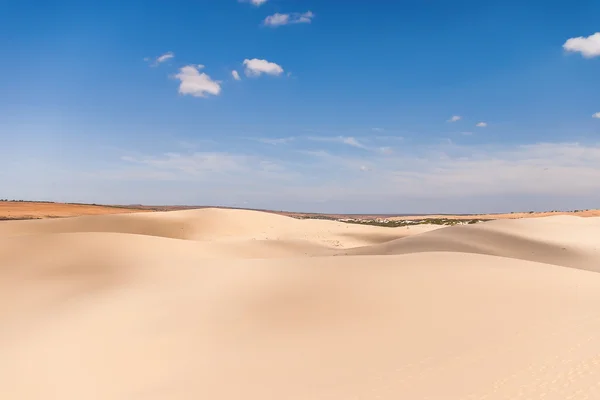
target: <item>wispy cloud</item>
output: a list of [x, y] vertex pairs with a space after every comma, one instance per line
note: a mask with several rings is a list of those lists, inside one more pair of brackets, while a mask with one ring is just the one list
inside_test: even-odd
[[[376, 210], [399, 204], [412, 204], [410, 210], [394, 208], [399, 212], [424, 211], [423, 204], [429, 204], [432, 211], [448, 210], [448, 204], [454, 205], [454, 212], [470, 212], [476, 207], [493, 207], [500, 199], [504, 207], [543, 207], [560, 197], [579, 208], [585, 200], [597, 199], [600, 192], [600, 144], [562, 143], [536, 143], [525, 145], [462, 145], [441, 142], [433, 145], [421, 145], [395, 149], [393, 156], [369, 151], [348, 154], [339, 148], [308, 151], [285, 146], [262, 154], [255, 148], [239, 151], [183, 152], [125, 155], [121, 159], [120, 170], [113, 169], [105, 173], [98, 171], [96, 179], [109, 179], [105, 182], [128, 181], [128, 186], [144, 183], [158, 193], [164, 192], [164, 188], [180, 188], [175, 192], [179, 196], [189, 188], [190, 182], [201, 182], [211, 195], [210, 199], [217, 204], [224, 204], [232, 198], [239, 198], [267, 201], [279, 208], [328, 203], [333, 210], [340, 210], [347, 204], [354, 204], [354, 210]], [[485, 206], [477, 205], [485, 198], [490, 199]]]
[[489, 125], [485, 122], [480, 122], [476, 124], [476, 127], [480, 127], [483, 128], [488, 126]]
[[172, 152], [159, 155], [135, 157], [133, 156], [123, 156], [122, 160], [129, 163], [142, 164], [159, 170], [196, 176], [208, 176], [205, 174], [223, 173], [240, 172], [250, 168], [260, 168], [262, 160], [245, 154], [233, 154], [225, 152], [205, 152], [183, 153], [170, 153]]
[[277, 145], [289, 143], [295, 140], [295, 137], [286, 137], [282, 138], [261, 138], [255, 139], [258, 141], [262, 143], [273, 145]]
[[372, 131], [377, 132], [382, 132], [385, 130], [382, 128], [374, 127], [376, 128], [372, 128]]
[[568, 39], [563, 45], [563, 49], [569, 52], [575, 52], [580, 53], [583, 57], [587, 58], [591, 58], [595, 57], [600, 56], [600, 32], [598, 32], [586, 37], [581, 36]]
[[158, 57], [156, 61], [159, 63], [161, 63], [173, 58], [174, 58], [174, 53], [170, 52], [168, 52]]
[[269, 0], [237, 0], [241, 3], [249, 3], [257, 7], [258, 7], [266, 3]]
[[276, 27], [290, 24], [311, 23], [315, 15], [310, 11], [303, 13], [292, 13], [288, 14], [276, 13], [265, 18], [265, 19], [262, 23], [266, 26]]
[[[600, 166], [600, 145], [584, 145], [577, 143], [540, 143], [516, 146], [461, 146], [450, 143], [422, 147], [398, 153], [393, 157], [382, 158], [365, 152], [363, 156], [345, 157], [326, 156], [329, 154], [316, 152], [312, 155], [330, 164], [323, 169], [346, 167], [349, 173], [359, 165], [368, 165], [370, 170], [377, 171], [377, 175], [372, 177], [368, 190], [381, 193], [383, 188], [396, 188], [389, 195], [420, 196], [472, 196], [501, 195], [508, 192], [512, 194], [557, 194], [557, 187], [561, 188], [561, 193], [570, 193], [576, 195], [595, 193], [600, 187], [597, 170]], [[358, 192], [360, 188], [356, 187], [352, 189]]]
[[233, 70], [231, 73], [233, 78], [238, 81], [242, 79], [241, 78], [238, 72], [239, 71]]
[[205, 67], [202, 65], [188, 65], [180, 69], [179, 73], [174, 76], [176, 78], [180, 80], [179, 93], [183, 95], [190, 95], [196, 97], [206, 97], [209, 95], [219, 95], [221, 91], [220, 82], [213, 80], [205, 73], [199, 71]]
[[[132, 173], [142, 179], [166, 181], [177, 182], [201, 182], [206, 185], [215, 186], [222, 188], [227, 187], [237, 190], [236, 195], [244, 196], [243, 189], [251, 186], [267, 188], [275, 182], [283, 183], [299, 178], [298, 171], [293, 170], [298, 166], [288, 160], [282, 160], [254, 154], [219, 151], [212, 152], [174, 152], [152, 155], [123, 156], [121, 159], [124, 164], [123, 175], [124, 179], [131, 179]], [[113, 172], [112, 179], [118, 179], [118, 175]], [[291, 166], [292, 170], [288, 170]]]
[[366, 146], [365, 146], [356, 139], [352, 137], [340, 137], [341, 142], [348, 145], [359, 148], [366, 148]]
[[456, 122], [460, 120], [461, 120], [462, 117], [458, 115], [456, 115], [452, 116], [449, 120], [446, 121], [449, 122]]
[[167, 52], [153, 59], [149, 58], [145, 58], [144, 60], [148, 62], [152, 61], [151, 67], [152, 66], [157, 66], [162, 63], [167, 61], [175, 57], [175, 54], [172, 52]]
[[371, 137], [373, 139], [378, 141], [393, 142], [400, 142], [404, 141], [404, 137], [400, 136], [386, 135], [380, 135]]
[[194, 139], [193, 141], [183, 140], [177, 140], [176, 143], [177, 147], [181, 149], [187, 150], [189, 151], [197, 149], [201, 146], [203, 147], [208, 146], [213, 146], [218, 143], [217, 142], [211, 139]]
[[598, 112], [594, 114], [591, 116], [594, 118], [600, 119], [600, 112]]
[[394, 148], [390, 145], [397, 144], [405, 139], [399, 136], [366, 136], [362, 137], [344, 136], [309, 136], [304, 138], [298, 138], [301, 139], [305, 139], [310, 141], [335, 143], [360, 149], [377, 154], [389, 155], [394, 153]]
[[310, 164], [306, 164], [307, 167], [314, 171], [324, 172], [323, 169], [334, 168], [331, 170], [336, 170], [348, 175], [344, 175], [350, 177], [354, 173], [361, 170], [362, 167], [369, 166], [370, 171], [372, 168], [372, 160], [367, 157], [351, 157], [324, 150], [301, 150], [297, 153], [314, 158], [312, 159]]
[[314, 137], [308, 137], [307, 139], [314, 141], [327, 142], [333, 142], [342, 144], [354, 147], [363, 149], [367, 149], [367, 146], [366, 146], [354, 137], [343, 136], [329, 137], [323, 137], [318, 136]]
[[245, 72], [247, 76], [252, 77], [258, 77], [264, 74], [278, 76], [282, 74], [284, 70], [281, 66], [273, 62], [268, 61], [263, 59], [258, 59], [245, 59], [243, 63], [245, 67]]

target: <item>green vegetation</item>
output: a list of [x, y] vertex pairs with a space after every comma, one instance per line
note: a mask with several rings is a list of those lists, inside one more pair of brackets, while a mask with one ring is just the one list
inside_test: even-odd
[[41, 219], [43, 218], [39, 217], [14, 217], [0, 216], [0, 221], [9, 221], [22, 220]]
[[377, 226], [388, 227], [400, 227], [429, 224], [434, 225], [447, 225], [449, 226], [461, 224], [474, 224], [479, 222], [488, 221], [483, 219], [474, 219], [466, 220], [442, 218], [427, 218], [429, 219], [415, 220], [389, 220], [385, 221], [369, 220], [339, 220], [342, 222], [357, 224]]
[[330, 216], [324, 215], [300, 215], [302, 216], [297, 216], [294, 218], [301, 219], [310, 219], [327, 220], [331, 220], [335, 221], [339, 219]]
[[480, 222], [489, 221], [489, 219], [461, 219], [439, 218], [429, 218], [414, 220], [399, 220], [377, 219], [376, 220], [370, 219], [335, 218], [330, 216], [318, 215], [303, 215], [296, 218], [303, 219], [309, 219], [330, 220], [353, 224], [387, 227], [403, 227], [408, 226], [429, 224], [436, 225], [447, 225], [470, 224], [474, 224]]

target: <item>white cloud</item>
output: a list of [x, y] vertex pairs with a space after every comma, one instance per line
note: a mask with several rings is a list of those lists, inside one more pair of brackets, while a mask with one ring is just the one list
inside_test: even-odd
[[[558, 195], [575, 196], [597, 194], [600, 189], [599, 169], [600, 165], [600, 145], [582, 145], [578, 143], [541, 143], [513, 146], [463, 146], [448, 143], [435, 146], [415, 147], [391, 157], [379, 157], [372, 153], [363, 153], [363, 157], [341, 157], [322, 152], [313, 152], [313, 156], [326, 163], [321, 165], [322, 171], [347, 168], [348, 190], [339, 196], [367, 193], [374, 197], [381, 196], [433, 197], [442, 199], [447, 196], [466, 197], [470, 196], [531, 195]], [[377, 177], [365, 182], [352, 182], [352, 170], [361, 165], [369, 165], [378, 170]]]
[[451, 117], [448, 121], [449, 122], [456, 122], [460, 120], [461, 120], [462, 117], [457, 115], [455, 115]]
[[372, 153], [383, 155], [389, 155], [394, 153], [394, 149], [389, 145], [392, 143], [396, 143], [402, 141], [403, 137], [393, 136], [365, 136], [361, 137], [345, 136], [310, 136], [297, 138], [317, 142], [324, 142], [335, 143], [344, 145], [365, 150]]
[[161, 63], [173, 58], [174, 58], [174, 54], [173, 52], [169, 52], [160, 56], [156, 59], [157, 63]]
[[376, 128], [372, 128], [372, 131], [377, 132], [383, 132], [384, 130], [383, 128], [379, 128], [375, 127]]
[[[141, 155], [120, 157], [123, 162], [134, 169], [126, 171], [128, 176], [133, 170], [139, 176], [156, 177], [155, 180], [188, 182], [193, 181], [214, 184], [221, 188], [229, 186], [238, 187], [244, 187], [261, 186], [259, 182], [287, 181], [296, 177], [295, 173], [287, 170], [280, 160], [243, 153], [237, 153], [221, 151], [177, 153], [172, 152], [155, 155]], [[117, 178], [113, 174], [113, 179]]]
[[238, 0], [239, 2], [244, 3], [250, 3], [255, 6], [258, 7], [262, 5], [268, 1], [269, 0]]
[[600, 112], [598, 112], [594, 114], [591, 116], [594, 118], [600, 119]]
[[296, 13], [286, 14], [276, 13], [265, 18], [263, 22], [264, 25], [274, 27], [291, 24], [307, 23], [311, 23], [315, 15], [310, 11], [303, 13]]
[[122, 157], [122, 160], [131, 163], [144, 164], [161, 170], [177, 172], [194, 175], [200, 175], [206, 173], [223, 173], [244, 170], [244, 164], [248, 163], [251, 159], [249, 156], [232, 154], [220, 152], [196, 152], [191, 154], [173, 153], [167, 153], [156, 156], [143, 156], [139, 157], [127, 156]]
[[204, 74], [198, 71], [204, 67], [201, 65], [196, 66], [192, 65], [189, 65], [181, 68], [179, 73], [174, 76], [180, 80], [179, 93], [183, 95], [190, 95], [196, 97], [207, 97], [207, 95], [219, 95], [221, 91], [220, 82], [212, 80], [205, 72]]
[[[247, 178], [247, 173], [282, 173], [293, 174], [300, 179], [299, 186], [319, 178], [319, 183], [326, 186], [338, 181], [342, 172], [347, 189], [338, 196], [355, 195], [376, 197], [382, 195], [416, 197], [430, 197], [443, 199], [449, 196], [476, 196], [518, 194], [533, 194], [548, 195], [565, 194], [578, 195], [596, 193], [600, 190], [600, 145], [585, 145], [577, 143], [540, 143], [511, 146], [484, 145], [464, 146], [446, 143], [428, 146], [415, 146], [397, 153], [392, 157], [385, 157], [373, 152], [360, 153], [356, 156], [342, 155], [321, 150], [297, 152], [301, 157], [295, 159], [294, 152], [287, 152], [274, 157], [259, 156], [254, 152], [217, 152], [167, 153], [157, 155], [127, 156], [121, 159], [128, 164], [145, 165], [153, 172], [161, 171], [171, 173], [174, 180], [184, 176], [220, 181], [224, 178], [214, 174], [234, 174], [242, 180]], [[365, 169], [378, 171], [377, 176], [365, 181], [355, 181], [361, 177], [353, 174]], [[309, 191], [306, 196], [311, 196], [315, 193]]]
[[[295, 145], [267, 148], [242, 146], [236, 151], [224, 151], [230, 147], [230, 138], [225, 138], [210, 151], [197, 152], [180, 150], [176, 152], [141, 154], [130, 153], [120, 160], [104, 160], [110, 169], [98, 171], [91, 165], [73, 165], [61, 175], [56, 171], [51, 171], [72, 196], [92, 196], [90, 202], [116, 202], [107, 199], [120, 198], [119, 203], [175, 203], [224, 205], [231, 201], [243, 199], [249, 207], [334, 212], [463, 212], [590, 208], [600, 200], [600, 144], [564, 143], [537, 143], [518, 145], [465, 145], [453, 144], [407, 145], [396, 148], [392, 157], [373, 151], [349, 153], [335, 146], [327, 151], [302, 151]], [[33, 196], [46, 190], [43, 179], [18, 170], [17, 188]], [[36, 178], [35, 184], [18, 187], [18, 180], [30, 182], [25, 178]], [[204, 190], [198, 192], [194, 183], [201, 183]], [[37, 193], [27, 189], [41, 186]]]
[[239, 74], [236, 70], [233, 70], [231, 73], [233, 78], [238, 81], [242, 79], [241, 78]]
[[591, 58], [595, 57], [600, 56], [600, 32], [598, 32], [586, 37], [581, 36], [568, 39], [563, 45], [563, 48], [567, 51], [572, 52], [576, 52], [581, 53], [583, 57], [587, 58]]
[[339, 138], [342, 143], [355, 147], [361, 148], [365, 148], [366, 147], [362, 144], [356, 139], [352, 137], [341, 137]]
[[312, 11], [308, 11], [300, 15], [300, 16], [296, 21], [295, 19], [294, 23], [311, 23], [313, 18], [314, 18], [314, 13], [310, 12]]
[[255, 139], [258, 141], [262, 143], [274, 145], [285, 144], [295, 140], [295, 138], [293, 137], [287, 137], [283, 138], [263, 138]]
[[278, 76], [284, 72], [283, 68], [279, 65], [275, 63], [262, 59], [258, 59], [245, 59], [243, 63], [245, 67], [245, 74], [250, 77], [257, 77], [263, 74]]
[[267, 17], [266, 17], [264, 21], [264, 25], [273, 26], [277, 26], [289, 24], [290, 16], [289, 14], [284, 14], [276, 13], [272, 15]]
[[[153, 64], [152, 62], [152, 66], [156, 66], [166, 61], [175, 57], [174, 53], [172, 52], [167, 52], [155, 58]], [[148, 62], [152, 60], [151, 59], [147, 57], [143, 60]]]
[[483, 128], [488, 126], [489, 125], [485, 122], [480, 122], [476, 124], [476, 127], [480, 127]]
[[354, 137], [339, 136], [335, 137], [308, 137], [308, 139], [313, 141], [328, 142], [334, 142], [343, 144], [362, 149], [367, 149], [367, 146], [366, 146]]

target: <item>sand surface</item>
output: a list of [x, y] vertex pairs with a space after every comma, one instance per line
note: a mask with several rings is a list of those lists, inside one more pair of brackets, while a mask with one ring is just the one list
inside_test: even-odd
[[138, 212], [146, 212], [150, 210], [145, 210], [121, 207], [80, 204], [34, 202], [0, 201], [0, 220], [21, 219], [38, 219], [47, 218], [70, 217], [86, 215], [95, 215], [116, 214]]
[[262, 400], [435, 399], [477, 400], [516, 399], [600, 399], [600, 219], [565, 216], [495, 221], [454, 227], [426, 226], [387, 228], [317, 220], [302, 220], [256, 211], [206, 209], [185, 211], [94, 216], [0, 223], [0, 399], [258, 399]]

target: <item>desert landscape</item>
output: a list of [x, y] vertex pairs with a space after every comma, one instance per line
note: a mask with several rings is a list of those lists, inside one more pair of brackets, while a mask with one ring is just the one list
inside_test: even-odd
[[600, 79], [600, 1], [306, 1], [272, 0], [117, 1], [0, 1], [2, 61], [0, 72], [0, 400], [600, 400]]
[[11, 206], [5, 202], [2, 215], [36, 218], [81, 215], [76, 217], [0, 222], [0, 398], [5, 399], [395, 399], [600, 399], [600, 241], [600, 218], [565, 215], [491, 220], [456, 226], [424, 224], [391, 227], [287, 216], [261, 211], [211, 208], [149, 212], [117, 207], [31, 203]]

